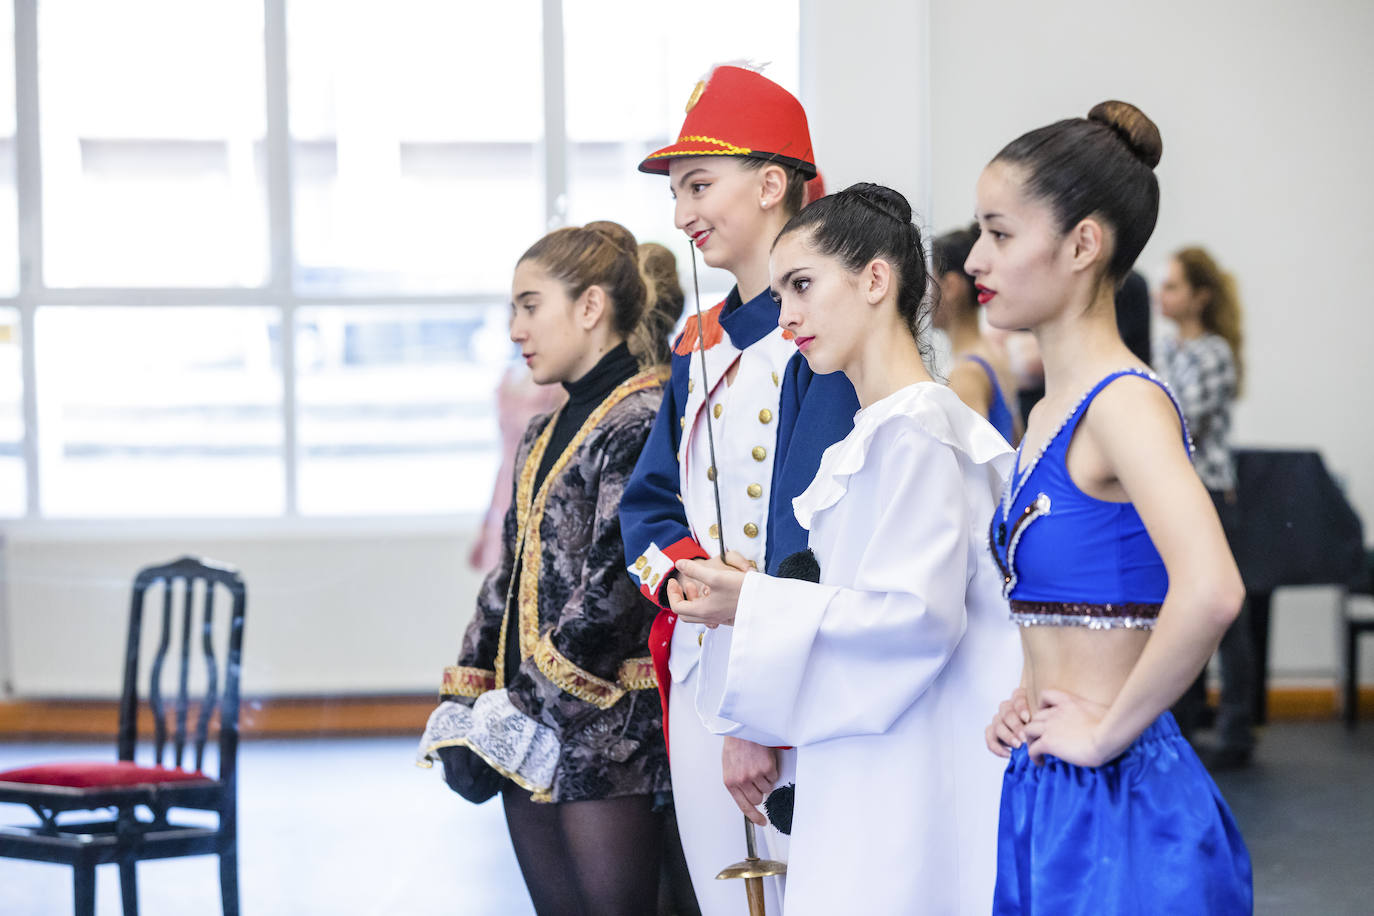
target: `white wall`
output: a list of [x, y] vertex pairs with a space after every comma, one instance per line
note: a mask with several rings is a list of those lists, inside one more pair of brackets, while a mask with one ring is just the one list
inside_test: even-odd
[[889, 2], [882, 0], [801, 0], [801, 97], [807, 113], [818, 164], [829, 192], [838, 191], [857, 181], [873, 181], [903, 192], [920, 216], [928, 211], [931, 173], [928, 40], [930, 12], [928, 0]]
[[436, 693], [444, 665], [452, 664], [471, 612], [480, 578], [465, 565], [469, 538], [456, 528], [424, 532], [371, 529], [353, 536], [321, 532], [175, 537], [170, 535], [10, 533], [4, 546], [5, 595], [8, 605], [8, 674], [15, 695], [31, 697], [117, 697], [131, 583], [137, 568], [192, 552], [239, 567], [247, 584], [243, 687], [246, 695]]

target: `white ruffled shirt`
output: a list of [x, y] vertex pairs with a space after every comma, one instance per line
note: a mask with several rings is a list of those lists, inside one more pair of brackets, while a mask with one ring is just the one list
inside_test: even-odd
[[793, 505], [821, 567], [820, 584], [750, 573], [745, 578], [734, 626], [709, 631], [703, 649], [697, 709], [710, 729], [766, 744], [797, 746], [797, 792], [789, 861], [787, 916], [851, 911], [986, 914], [992, 905], [1002, 761], [985, 749], [983, 730], [998, 705], [1019, 682], [1022, 659], [1018, 634], [1000, 590], [1001, 577], [986, 547], [986, 530], [1014, 453], [992, 426], [943, 385], [927, 382], [909, 386], [858, 412], [851, 434], [825, 451], [815, 480]]

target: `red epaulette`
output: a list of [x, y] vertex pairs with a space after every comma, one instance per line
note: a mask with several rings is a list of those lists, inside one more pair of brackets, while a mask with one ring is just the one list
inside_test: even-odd
[[696, 314], [689, 316], [675, 345], [674, 352], [680, 356], [690, 354], [699, 347], [699, 342], [704, 338], [705, 349], [709, 349], [723, 341], [724, 332], [720, 322], [720, 315], [724, 305], [722, 301], [702, 315], [704, 322], [702, 332], [698, 331], [698, 319]]

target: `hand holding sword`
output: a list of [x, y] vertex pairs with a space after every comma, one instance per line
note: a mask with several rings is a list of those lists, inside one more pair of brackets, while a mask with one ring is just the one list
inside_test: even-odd
[[667, 591], [671, 609], [685, 622], [705, 625], [710, 628], [733, 623], [744, 575], [750, 570], [749, 562], [738, 552], [731, 550], [725, 554], [724, 560], [718, 557], [702, 560], [682, 560], [676, 565], [682, 575], [682, 581], [670, 580]]

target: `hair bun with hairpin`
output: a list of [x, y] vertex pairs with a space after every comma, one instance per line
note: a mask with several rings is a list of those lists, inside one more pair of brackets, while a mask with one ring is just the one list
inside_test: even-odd
[[632, 233], [623, 226], [613, 221], [600, 220], [588, 223], [583, 228], [594, 233], [638, 263], [638, 243]]
[[850, 186], [840, 193], [851, 194], [869, 206], [899, 222], [909, 224], [912, 219], [912, 209], [905, 197], [893, 189], [869, 182], [861, 182]]

